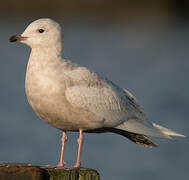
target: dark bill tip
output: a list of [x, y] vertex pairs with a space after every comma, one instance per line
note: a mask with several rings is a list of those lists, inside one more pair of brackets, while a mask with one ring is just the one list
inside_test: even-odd
[[20, 35], [14, 35], [9, 38], [9, 42], [14, 42], [21, 41], [26, 39], [27, 38]]
[[9, 38], [9, 42], [15, 42], [19, 40], [20, 39], [20, 35], [14, 35]]

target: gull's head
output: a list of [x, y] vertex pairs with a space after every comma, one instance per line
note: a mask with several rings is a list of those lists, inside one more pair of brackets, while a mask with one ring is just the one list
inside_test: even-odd
[[10, 38], [10, 42], [19, 42], [24, 43], [31, 47], [32, 48], [38, 48], [53, 47], [60, 46], [61, 48], [62, 41], [61, 28], [59, 24], [51, 19], [46, 18], [42, 18], [35, 21], [30, 24], [21, 35], [15, 35]]

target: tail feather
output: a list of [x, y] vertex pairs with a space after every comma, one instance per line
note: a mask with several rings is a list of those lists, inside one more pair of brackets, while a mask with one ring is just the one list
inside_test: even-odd
[[152, 136], [162, 138], [172, 139], [171, 136], [178, 136], [185, 137], [184, 135], [177, 133], [169, 129], [156, 124], [151, 122], [147, 120], [138, 119], [134, 118], [132, 118], [116, 127], [114, 128], [118, 129], [134, 133], [139, 134], [145, 135], [148, 136]]
[[121, 135], [127, 138], [137, 144], [145, 147], [157, 147], [157, 144], [156, 144], [150, 140], [147, 136], [141, 134], [133, 133], [126, 131], [118, 129], [114, 129], [116, 128], [112, 129], [111, 128], [111, 132]]

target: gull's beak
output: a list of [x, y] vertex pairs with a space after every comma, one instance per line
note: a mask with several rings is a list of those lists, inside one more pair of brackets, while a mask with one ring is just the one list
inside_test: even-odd
[[14, 35], [10, 37], [9, 40], [11, 42], [15, 42], [19, 41], [19, 42], [27, 39], [27, 37], [24, 37], [20, 35]]

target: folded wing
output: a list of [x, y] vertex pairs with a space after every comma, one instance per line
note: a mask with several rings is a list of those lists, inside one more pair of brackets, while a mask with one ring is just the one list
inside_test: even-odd
[[[128, 91], [120, 88], [109, 80], [103, 78], [97, 74], [89, 71], [85, 68], [79, 68], [68, 74], [71, 78], [78, 81], [77, 82], [73, 82], [72, 86], [68, 87], [65, 93], [67, 99], [72, 106], [78, 107], [91, 112], [94, 113], [99, 121], [102, 121], [102, 128], [111, 127], [122, 130], [139, 134], [164, 138], [172, 138], [169, 136], [184, 136], [180, 134], [151, 122], [152, 121], [147, 120], [142, 107], [138, 104], [135, 97]], [[73, 78], [73, 76], [77, 76], [77, 78]]]

